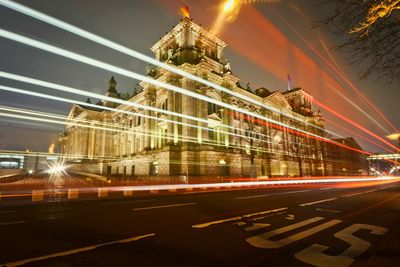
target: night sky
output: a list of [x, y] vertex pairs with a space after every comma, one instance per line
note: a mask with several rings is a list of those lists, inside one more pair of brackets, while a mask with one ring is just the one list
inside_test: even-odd
[[[346, 82], [331, 70], [318, 54], [324, 57], [331, 64], [337, 64], [349, 80], [381, 110], [396, 127], [400, 128], [399, 104], [400, 89], [398, 84], [390, 84], [384, 80], [377, 81], [373, 78], [361, 81], [358, 76], [360, 70], [355, 66], [345, 64], [351, 55], [339, 54], [328, 49], [339, 41], [313, 27], [313, 22], [326, 14], [326, 10], [317, 5], [317, 0], [293, 1], [277, 1], [243, 5], [236, 20], [225, 25], [220, 34], [221, 38], [228, 43], [224, 56], [230, 58], [233, 73], [239, 77], [244, 86], [248, 81], [253, 89], [263, 86], [271, 90], [287, 90], [287, 72], [292, 77], [293, 85], [302, 87], [312, 94], [317, 101], [321, 102], [380, 136], [387, 135], [384, 131], [353, 106], [344, 100], [339, 94], [343, 95], [371, 116], [389, 131], [393, 131], [385, 121], [351, 89]], [[140, 1], [118, 0], [111, 1], [101, 0], [70, 1], [31, 0], [18, 2], [43, 12], [143, 53], [152, 56], [150, 48], [155, 42], [180, 21], [179, 7], [185, 4], [180, 0], [144, 0]], [[119, 92], [132, 92], [137, 81], [10, 41], [0, 37], [0, 69], [9, 72], [103, 94], [107, 89], [107, 83], [111, 76], [115, 76]], [[1, 28], [18, 33], [143, 74], [146, 63], [101, 46], [3, 7], [0, 7], [0, 22]], [[27, 148], [36, 151], [46, 151], [50, 144], [57, 142], [58, 134], [63, 129], [63, 125], [53, 125], [14, 120], [0, 117], [0, 149], [14, 149], [21, 150]], [[0, 105], [10, 106], [54, 113], [67, 116], [71, 107], [69, 104], [41, 99], [0, 91]], [[188, 1], [192, 18], [207, 29], [212, 26], [217, 16], [220, 1], [214, 0]], [[344, 136], [355, 136], [340, 127], [344, 127], [375, 142], [380, 142], [321, 108], [323, 115], [327, 120], [326, 127]], [[52, 94], [60, 95], [79, 100], [86, 101], [85, 97], [58, 93], [41, 88], [0, 78], [0, 84]], [[359, 137], [355, 137], [365, 150], [376, 152], [384, 152], [383, 148], [370, 143]], [[381, 143], [389, 150], [393, 150]]]

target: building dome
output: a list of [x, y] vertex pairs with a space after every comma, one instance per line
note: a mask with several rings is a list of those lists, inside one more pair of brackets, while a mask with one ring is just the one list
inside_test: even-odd
[[266, 97], [272, 93], [267, 89], [263, 87], [260, 88], [256, 89], [255, 92], [256, 95], [262, 97], [262, 98]]

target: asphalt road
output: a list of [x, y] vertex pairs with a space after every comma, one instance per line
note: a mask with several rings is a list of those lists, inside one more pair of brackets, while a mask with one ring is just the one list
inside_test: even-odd
[[24, 264], [28, 266], [298, 266], [397, 266], [400, 261], [400, 182], [381, 185], [341, 188], [333, 186], [295, 186], [283, 188], [273, 188], [200, 193], [198, 192], [162, 195], [136, 196], [124, 199], [102, 199], [78, 202], [47, 203], [19, 206], [0, 206], [0, 266], [14, 266]]

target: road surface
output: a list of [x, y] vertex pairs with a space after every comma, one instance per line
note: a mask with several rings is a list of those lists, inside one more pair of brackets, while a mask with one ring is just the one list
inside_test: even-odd
[[400, 259], [400, 182], [379, 185], [347, 188], [331, 186], [295, 186], [283, 188], [272, 188], [224, 191], [220, 192], [190, 192], [177, 194], [136, 196], [124, 199], [101, 199], [86, 201], [36, 204], [20, 206], [0, 206], [0, 266], [17, 266], [23, 264], [28, 266], [257, 266], [397, 266]]

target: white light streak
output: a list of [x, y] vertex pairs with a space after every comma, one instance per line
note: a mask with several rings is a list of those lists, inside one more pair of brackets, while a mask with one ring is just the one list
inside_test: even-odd
[[[147, 115], [140, 113], [140, 114], [132, 112], [119, 109], [102, 106], [97, 105], [85, 102], [73, 100], [66, 98], [60, 97], [34, 92], [12, 87], [0, 85], [0, 90], [2, 90], [43, 98], [85, 106], [93, 107], [99, 109], [118, 112], [135, 116], [140, 116], [146, 118], [154, 119], [160, 121], [196, 128], [208, 131], [213, 129], [210, 128], [199, 126], [172, 120]], [[20, 81], [34, 84], [43, 86], [57, 90], [61, 90], [57, 87], [63, 88], [62, 92], [63, 91], [80, 95], [86, 95], [86, 91], [51, 83], [26, 77], [3, 72], [0, 71], [0, 77], [3, 77]], [[259, 141], [259, 139], [252, 137], [248, 137], [244, 135], [234, 133], [220, 130], [221, 133], [243, 138], [250, 140], [254, 140]], [[91, 93], [96, 98], [104, 100], [108, 100], [109, 98], [105, 96], [99, 94]], [[229, 126], [228, 128], [242, 130], [240, 129]], [[262, 140], [262, 142], [271, 143], [270, 141]], [[261, 137], [266, 135], [260, 134]], [[175, 113], [178, 115], [180, 113]]]
[[[219, 85], [192, 74], [186, 72], [171, 65], [162, 62], [126, 47], [112, 41], [63, 21], [55, 18], [43, 13], [9, 0], [0, 0], [0, 4], [6, 7], [54, 26], [92, 41], [143, 61], [155, 65], [179, 75], [183, 76], [228, 94], [244, 100], [248, 102], [272, 111], [278, 113], [295, 120], [302, 121], [291, 114], [285, 113], [271, 106], [265, 105], [263, 103], [241, 94], [230, 90]], [[327, 131], [326, 130], [315, 125], [310, 125], [310, 126], [323, 131]], [[332, 132], [328, 132], [334, 135], [341, 137], [341, 136]], [[227, 2], [235, 3], [231, 0]]]
[[[324, 137], [291, 126], [283, 123], [246, 110], [196, 93], [185, 89], [181, 88], [129, 71], [82, 55], [59, 48], [24, 36], [0, 29], [0, 36], [18, 42], [46, 51], [65, 57], [90, 65], [100, 68], [132, 78], [139, 80], [142, 80], [151, 84], [179, 93], [227, 108], [268, 122], [276, 124], [295, 131], [327, 141], [332, 142], [332, 141]], [[180, 117], [205, 123], [209, 121], [200, 118], [189, 116], [184, 114], [167, 111], [149, 106], [145, 106], [134, 102], [126, 101], [106, 96], [107, 100], [136, 107]], [[0, 76], [12, 79], [11, 77], [16, 75], [3, 72], [0, 72]], [[62, 88], [61, 90], [65, 91], [66, 86], [56, 85], [57, 88]], [[98, 95], [90, 92], [85, 93], [89, 96]], [[25, 78], [33, 81], [35, 79]], [[41, 83], [49, 84], [46, 81]], [[233, 128], [228, 126], [224, 125], [224, 127]], [[43, 86], [50, 87], [46, 85], [40, 84]]]

